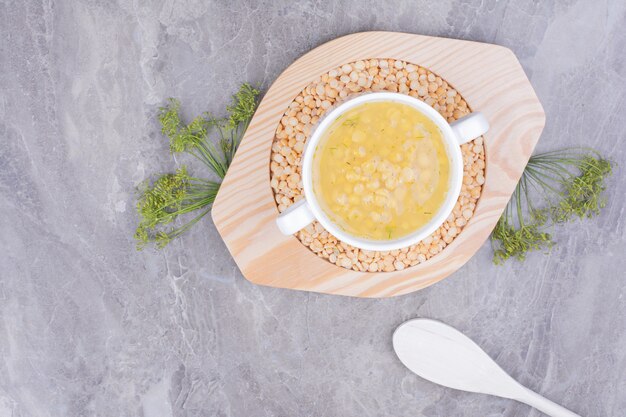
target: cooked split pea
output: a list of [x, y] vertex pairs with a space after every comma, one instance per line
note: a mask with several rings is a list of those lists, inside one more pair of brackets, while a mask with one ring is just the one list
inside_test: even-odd
[[445, 199], [448, 187], [449, 162], [440, 130], [430, 119], [413, 107], [398, 102], [373, 102], [363, 104], [346, 112], [328, 128], [315, 151], [314, 160], [314, 191], [324, 210], [330, 219], [352, 235], [375, 240], [396, 239], [409, 234], [426, 224], [436, 213]]

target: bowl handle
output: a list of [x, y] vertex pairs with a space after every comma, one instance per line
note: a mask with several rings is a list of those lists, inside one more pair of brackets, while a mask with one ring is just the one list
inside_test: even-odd
[[474, 112], [451, 123], [450, 125], [454, 133], [456, 134], [459, 145], [466, 143], [486, 133], [489, 129], [489, 123], [482, 113], [478, 112]]
[[276, 224], [281, 232], [286, 235], [291, 235], [302, 229], [315, 220], [315, 216], [311, 210], [309, 205], [305, 199], [302, 199], [292, 205], [283, 212], [279, 214], [276, 220]]

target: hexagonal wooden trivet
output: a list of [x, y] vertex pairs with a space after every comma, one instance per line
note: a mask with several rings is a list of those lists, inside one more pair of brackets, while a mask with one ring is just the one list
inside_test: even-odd
[[[507, 203], [542, 132], [546, 117], [538, 99], [515, 55], [508, 49], [497, 45], [393, 32], [364, 32], [341, 37], [316, 48], [297, 60], [282, 73], [267, 92], [251, 122], [213, 205], [212, 216], [216, 226], [243, 275], [252, 282], [262, 285], [362, 297], [386, 297], [408, 293], [428, 286], [446, 277], [461, 267], [479, 248], [488, 237]], [[423, 263], [401, 271], [368, 273], [344, 269], [328, 262], [315, 255], [294, 237], [282, 235], [274, 224], [278, 212], [270, 185], [269, 166], [271, 147], [276, 127], [286, 108], [305, 86], [318, 76], [345, 63], [379, 57], [399, 59], [428, 68], [451, 84], [465, 99], [472, 110], [483, 112], [491, 124], [490, 131], [484, 136], [487, 161], [485, 183], [474, 214], [459, 236], [438, 255]]]

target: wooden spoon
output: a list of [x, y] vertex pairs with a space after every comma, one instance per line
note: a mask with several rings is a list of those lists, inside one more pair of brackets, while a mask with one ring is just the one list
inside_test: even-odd
[[394, 349], [401, 362], [413, 372], [423, 378], [435, 383], [455, 389], [492, 395], [510, 399], [525, 403], [552, 417], [580, 417], [580, 416], [532, 391], [518, 383], [503, 370], [472, 340], [454, 328], [438, 321], [427, 319], [414, 319], [401, 324], [393, 333], [393, 343]]

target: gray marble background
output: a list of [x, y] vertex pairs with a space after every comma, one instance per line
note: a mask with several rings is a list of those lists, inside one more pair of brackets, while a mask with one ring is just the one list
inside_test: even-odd
[[[429, 317], [443, 320], [470, 335], [509, 372], [523, 383], [585, 416], [624, 416], [626, 412], [626, 243], [624, 218], [626, 91], [626, 4], [622, 1], [385, 1], [300, 2], [276, 1], [20, 1], [2, 0], [0, 10], [0, 416], [540, 416], [538, 412], [506, 400], [448, 390], [415, 377], [396, 360], [389, 341], [393, 328], [408, 318]], [[559, 245], [550, 255], [532, 254], [525, 263], [493, 267], [489, 243], [454, 276], [421, 292], [386, 300], [353, 299], [253, 286], [241, 276], [208, 217], [194, 231], [162, 251], [135, 251], [132, 235], [136, 223], [134, 187], [148, 175], [175, 167], [155, 121], [156, 108], [170, 95], [181, 99], [188, 116], [207, 110], [220, 111], [241, 81], [259, 82], [265, 89], [297, 56], [336, 36], [366, 30], [392, 30], [497, 43], [516, 52], [545, 108], [548, 122], [538, 148], [545, 150], [574, 145], [592, 145], [622, 164], [609, 182], [610, 203], [599, 218], [562, 227], [555, 231]]]

